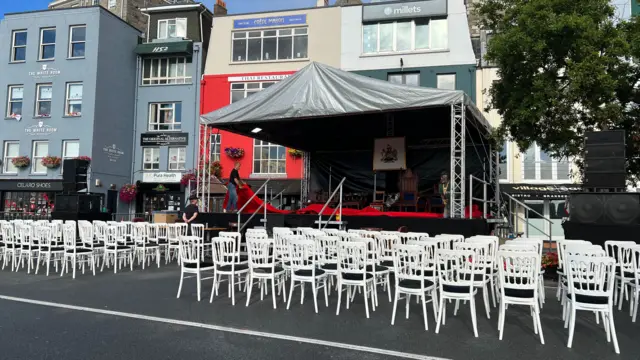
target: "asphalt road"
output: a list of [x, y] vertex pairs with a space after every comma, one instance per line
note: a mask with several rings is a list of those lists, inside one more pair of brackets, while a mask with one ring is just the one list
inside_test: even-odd
[[504, 339], [498, 340], [496, 307], [491, 309], [491, 320], [486, 319], [481, 296], [477, 297], [479, 338], [473, 336], [468, 306], [462, 306], [457, 316], [453, 317], [453, 306], [449, 308], [446, 325], [436, 335], [433, 310], [428, 306], [429, 330], [424, 331], [420, 306], [412, 302], [410, 318], [404, 318], [404, 303], [399, 307], [395, 326], [390, 325], [392, 306], [385, 294], [379, 293], [380, 307], [366, 320], [361, 294], [347, 311], [343, 306], [339, 316], [334, 315], [337, 297], [332, 293], [329, 309], [325, 307], [323, 299], [319, 296], [319, 313], [315, 314], [310, 291], [305, 296], [305, 303], [301, 306], [299, 289], [295, 291], [290, 311], [282, 302], [273, 310], [270, 296], [260, 302], [259, 291], [254, 291], [250, 307], [245, 307], [246, 294], [237, 292], [237, 305], [232, 306], [224, 285], [212, 305], [208, 300], [212, 284], [203, 281], [203, 302], [197, 302], [195, 279], [186, 279], [181, 299], [176, 299], [179, 271], [177, 265], [162, 267], [116, 273], [106, 272], [95, 275], [79, 275], [75, 281], [69, 277], [31, 275], [0, 271], [0, 359], [155, 359], [191, 359], [204, 357], [218, 359], [396, 359], [400, 358], [465, 360], [470, 359], [639, 359], [636, 351], [640, 322], [633, 324], [628, 314], [628, 302], [622, 312], [616, 312], [616, 325], [622, 355], [616, 355], [607, 341], [602, 326], [596, 324], [593, 314], [582, 312], [578, 318], [573, 348], [565, 348], [568, 331], [563, 328], [560, 307], [550, 288], [547, 292], [548, 300], [542, 311], [542, 322], [546, 343], [542, 346], [532, 329], [532, 321], [526, 308], [509, 307], [507, 314]]

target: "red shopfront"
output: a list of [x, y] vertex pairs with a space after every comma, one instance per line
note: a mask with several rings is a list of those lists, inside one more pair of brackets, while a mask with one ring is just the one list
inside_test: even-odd
[[[241, 163], [240, 175], [244, 179], [249, 180], [255, 191], [263, 179], [271, 178], [272, 187], [275, 195], [283, 191], [282, 204], [279, 199], [274, 201], [277, 207], [278, 203], [284, 208], [290, 208], [296, 205], [300, 192], [300, 180], [302, 176], [303, 158], [291, 154], [287, 148], [236, 134], [216, 129], [209, 129], [206, 135], [210, 137], [211, 146], [207, 149], [201, 149], [201, 157], [220, 161], [223, 168], [223, 179], [227, 178], [236, 161]], [[291, 75], [294, 71], [274, 73], [206, 75], [202, 81], [201, 102], [201, 113], [205, 114], [246, 98], [273, 85]], [[225, 155], [225, 148], [243, 148], [245, 155], [238, 160]]]

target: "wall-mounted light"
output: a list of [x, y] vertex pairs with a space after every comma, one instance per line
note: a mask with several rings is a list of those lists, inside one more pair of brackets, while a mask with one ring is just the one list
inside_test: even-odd
[[102, 184], [100, 179], [96, 179], [95, 182], [95, 186], [98, 187], [102, 187]]
[[114, 184], [110, 184], [109, 189], [112, 190], [116, 190], [116, 185]]

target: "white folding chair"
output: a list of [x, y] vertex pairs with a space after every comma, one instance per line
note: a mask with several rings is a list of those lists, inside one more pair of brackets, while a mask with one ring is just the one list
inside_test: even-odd
[[264, 296], [267, 292], [267, 281], [271, 280], [271, 286], [273, 305], [274, 309], [277, 309], [276, 300], [276, 286], [278, 287], [278, 291], [282, 292], [284, 301], [286, 302], [286, 289], [284, 292], [285, 278], [286, 272], [281, 266], [277, 264], [272, 252], [274, 245], [274, 239], [264, 239], [254, 238], [248, 234], [247, 241], [249, 271], [247, 297], [246, 307], [250, 302], [254, 279], [258, 281], [261, 301], [264, 299]]
[[198, 236], [183, 236], [179, 238], [180, 250], [179, 248], [181, 272], [179, 287], [177, 295], [177, 299], [181, 296], [181, 291], [185, 274], [195, 274], [197, 282], [197, 293], [198, 301], [201, 301], [201, 282], [206, 279], [202, 279], [202, 272], [211, 271], [215, 269], [214, 263], [202, 261], [201, 240]]
[[339, 315], [343, 290], [343, 286], [347, 287], [346, 309], [349, 309], [349, 305], [356, 293], [355, 287], [361, 287], [364, 298], [366, 317], [369, 318], [369, 298], [371, 296], [372, 310], [375, 310], [375, 304], [373, 292], [375, 291], [373, 274], [367, 272], [367, 243], [359, 241], [340, 241], [338, 244], [338, 301], [336, 315]]
[[325, 299], [326, 306], [328, 306], [327, 279], [327, 275], [325, 271], [317, 267], [316, 253], [317, 253], [315, 240], [292, 238], [288, 239], [289, 258], [291, 269], [291, 279], [290, 292], [287, 304], [287, 309], [289, 309], [296, 281], [300, 283], [301, 293], [301, 305], [304, 301], [304, 284], [309, 283], [311, 284], [314, 301], [315, 312], [318, 313], [317, 300], [317, 292], [319, 288], [324, 287]]

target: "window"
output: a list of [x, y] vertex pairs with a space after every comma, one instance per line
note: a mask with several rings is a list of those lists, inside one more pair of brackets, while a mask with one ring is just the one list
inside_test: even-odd
[[437, 88], [440, 89], [455, 90], [456, 88], [456, 75], [454, 74], [438, 74], [437, 77]]
[[46, 84], [36, 84], [36, 110], [35, 117], [50, 117], [51, 112], [52, 90], [52, 83]]
[[64, 141], [63, 142], [63, 148], [62, 152], [63, 156], [62, 155], [63, 160], [66, 159], [73, 159], [79, 156], [79, 140], [66, 140]]
[[170, 58], [160, 58], [144, 59], [143, 63], [142, 80], [142, 85], [184, 84], [188, 84], [192, 83], [191, 68], [191, 60], [184, 57], [174, 57]]
[[181, 130], [181, 103], [150, 103], [149, 124], [149, 131], [177, 131]]
[[46, 174], [47, 170], [45, 166], [41, 164], [42, 159], [48, 155], [48, 141], [34, 141], [33, 143], [32, 160], [31, 158], [32, 169], [32, 173], [37, 174]]
[[420, 86], [420, 73], [405, 73], [401, 74], [388, 74], [388, 81], [392, 83], [408, 85], [415, 86]]
[[40, 39], [39, 60], [53, 60], [55, 56], [56, 28], [42, 28], [40, 35]]
[[570, 180], [570, 162], [566, 159], [557, 160], [552, 158], [545, 152], [541, 150], [539, 146], [533, 145], [524, 153], [523, 160], [523, 180]]
[[253, 174], [286, 174], [286, 148], [282, 146], [259, 140], [254, 140], [254, 159]]
[[221, 147], [221, 135], [219, 134], [211, 134], [210, 143], [211, 162], [212, 161], [220, 161]]
[[70, 26], [69, 47], [69, 58], [85, 58], [86, 29], [86, 25], [81, 25], [79, 26]]
[[6, 117], [10, 118], [14, 118], [22, 115], [23, 93], [24, 89], [23, 85], [11, 85], [8, 89], [8, 101]]
[[187, 18], [178, 18], [175, 19], [158, 20], [158, 32], [157, 39], [178, 38], [187, 38]]
[[236, 102], [256, 93], [267, 88], [276, 82], [252, 82], [250, 83], [231, 83], [231, 103]]
[[65, 116], [80, 116], [82, 113], [82, 105], [83, 87], [83, 83], [67, 83], [66, 88], [65, 112]]
[[306, 27], [298, 28], [242, 32], [234, 32], [232, 35], [232, 62], [287, 60], [294, 59], [304, 59], [308, 57], [308, 36]]
[[111, 10], [116, 7], [117, 3], [117, 0], [109, 0], [108, 3], [108, 9]]
[[499, 173], [498, 176], [499, 180], [504, 180], [509, 181], [509, 143], [505, 142], [499, 154], [498, 165], [498, 169]]
[[143, 155], [143, 170], [158, 170], [159, 168], [160, 149], [156, 147], [152, 148], [148, 147], [144, 148]]
[[26, 29], [24, 30], [12, 31], [12, 39], [11, 58], [11, 62], [24, 62], [26, 59], [27, 34]]
[[5, 141], [4, 145], [3, 160], [3, 173], [17, 173], [18, 169], [12, 164], [12, 159], [19, 156], [19, 142], [13, 141]]
[[169, 165], [168, 170], [185, 170], [186, 166], [186, 147], [169, 147]]
[[447, 19], [415, 19], [417, 20], [364, 24], [363, 27], [363, 54], [369, 54], [395, 52], [447, 49], [448, 45], [448, 26]]

